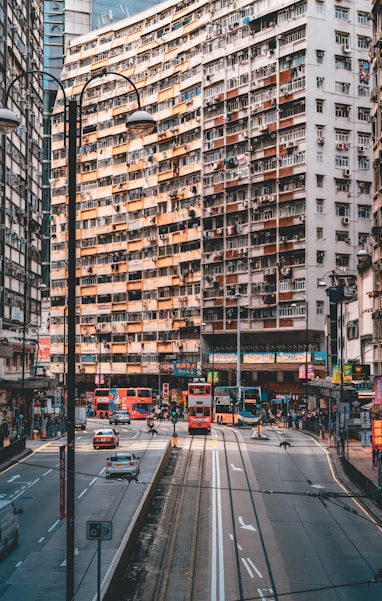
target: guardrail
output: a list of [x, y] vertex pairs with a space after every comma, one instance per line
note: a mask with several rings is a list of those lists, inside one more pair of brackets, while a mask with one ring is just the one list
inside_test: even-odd
[[374, 500], [378, 507], [382, 509], [382, 490], [373, 482], [368, 478], [361, 472], [350, 462], [344, 457], [341, 458], [342, 462], [343, 468], [348, 477], [367, 494]]
[[14, 457], [21, 453], [25, 450], [27, 437], [23, 436], [6, 446], [0, 448], [0, 467], [4, 463], [8, 462]]

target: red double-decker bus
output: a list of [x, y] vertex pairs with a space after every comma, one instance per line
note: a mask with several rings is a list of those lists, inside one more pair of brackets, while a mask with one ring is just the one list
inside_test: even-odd
[[118, 410], [129, 411], [131, 419], [147, 419], [153, 408], [153, 396], [151, 388], [141, 387], [117, 388], [103, 388], [95, 389], [94, 394], [94, 412], [95, 416], [101, 419], [108, 419], [112, 412]]
[[208, 383], [200, 383], [192, 383], [188, 384], [187, 396], [188, 410], [188, 430], [189, 434], [202, 433], [211, 433], [212, 409], [212, 385]]

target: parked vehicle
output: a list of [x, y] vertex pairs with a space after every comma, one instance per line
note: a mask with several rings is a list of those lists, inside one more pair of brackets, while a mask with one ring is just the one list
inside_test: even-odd
[[105, 448], [116, 448], [119, 444], [119, 435], [116, 429], [108, 428], [110, 429], [100, 429], [95, 432], [93, 438], [93, 445], [94, 449]]
[[85, 406], [76, 406], [75, 409], [75, 428], [82, 429], [80, 430], [84, 430], [86, 429], [87, 421], [87, 407]]
[[23, 509], [17, 509], [14, 503], [9, 501], [0, 500], [0, 557], [3, 558], [7, 555], [9, 548], [17, 545], [19, 536], [19, 526], [17, 514], [22, 513]]
[[117, 425], [118, 424], [130, 424], [131, 419], [130, 417], [130, 413], [127, 411], [115, 411], [110, 415], [109, 419], [109, 423]]
[[134, 453], [128, 452], [117, 452], [107, 459], [106, 468], [106, 479], [115, 476], [119, 477], [124, 476], [130, 479], [136, 478], [140, 470], [140, 457], [137, 457]]

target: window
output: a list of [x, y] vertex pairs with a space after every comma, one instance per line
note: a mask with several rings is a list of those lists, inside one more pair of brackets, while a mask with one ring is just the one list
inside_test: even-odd
[[350, 111], [351, 107], [349, 105], [341, 104], [336, 104], [335, 107], [335, 117], [338, 118], [349, 118], [350, 116]]
[[346, 326], [347, 334], [347, 339], [351, 340], [359, 337], [359, 333], [358, 320], [349, 320]]
[[336, 203], [335, 210], [335, 212], [336, 216], [343, 217], [349, 217], [350, 215], [349, 205], [345, 204]]
[[323, 62], [323, 60], [325, 53], [325, 51], [321, 50], [316, 50], [316, 62], [320, 64], [324, 63]]
[[371, 207], [367, 205], [359, 205], [358, 208], [358, 217], [364, 219], [370, 219], [371, 217]]
[[317, 84], [317, 88], [322, 88], [323, 86], [324, 81], [324, 77], [320, 76], [319, 75], [316, 79]]
[[337, 81], [336, 83], [335, 81], [335, 89], [336, 93], [343, 94], [349, 94], [350, 88], [350, 83], [345, 82], [341, 82]]
[[316, 314], [319, 315], [323, 315], [324, 313], [324, 303], [321, 301], [317, 301], [316, 304]]
[[316, 183], [317, 187], [318, 187], [322, 188], [324, 184], [324, 176], [322, 175], [318, 175], [317, 173], [316, 178]]
[[370, 22], [370, 13], [359, 11], [357, 16], [357, 20], [358, 24], [368, 26]]
[[319, 265], [323, 265], [324, 261], [325, 253], [322, 251], [317, 251], [316, 258], [317, 256], [317, 264]]
[[344, 242], [348, 243], [350, 242], [349, 237], [349, 235], [347, 231], [343, 231], [337, 230], [335, 234], [335, 238], [337, 242]]
[[370, 109], [363, 107], [359, 107], [358, 110], [358, 119], [361, 121], [368, 122], [370, 117]]
[[320, 99], [316, 100], [316, 111], [319, 113], [323, 113], [323, 109], [324, 101]]
[[339, 20], [346, 21], [348, 21], [349, 15], [349, 11], [348, 9], [344, 9], [337, 7], [335, 9], [335, 18]]
[[322, 163], [323, 161], [323, 152], [321, 151], [317, 151], [316, 158], [317, 162]]
[[349, 267], [350, 263], [350, 255], [344, 254], [336, 254], [336, 258], [335, 261], [336, 267]]
[[317, 199], [316, 202], [316, 212], [322, 214], [323, 214], [324, 200], [320, 199]]
[[323, 228], [319, 227], [317, 228], [316, 229], [316, 235], [317, 239], [322, 239], [323, 237]]

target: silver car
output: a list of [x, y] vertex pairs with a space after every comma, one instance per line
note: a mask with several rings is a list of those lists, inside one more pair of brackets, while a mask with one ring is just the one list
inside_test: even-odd
[[110, 415], [109, 419], [109, 423], [112, 424], [130, 424], [130, 413], [127, 411], [115, 411]]
[[133, 453], [128, 451], [124, 452], [120, 451], [121, 452], [116, 452], [107, 459], [106, 466], [106, 478], [110, 478], [114, 476], [119, 477], [123, 477], [129, 479], [136, 479], [140, 471], [140, 458]]

